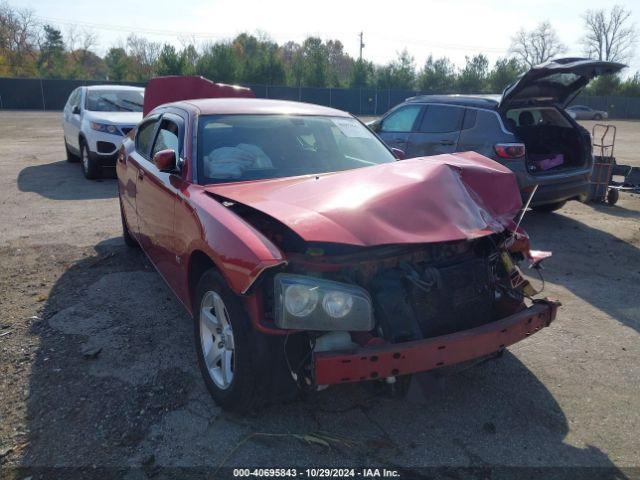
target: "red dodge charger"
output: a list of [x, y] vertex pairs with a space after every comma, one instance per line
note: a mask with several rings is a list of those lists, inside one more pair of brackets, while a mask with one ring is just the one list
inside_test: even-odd
[[[144, 106], [149, 113], [125, 140], [119, 152], [117, 170], [124, 239], [128, 245], [139, 245], [194, 319], [195, 343], [199, 366], [212, 397], [225, 409], [241, 411], [306, 390], [339, 383], [373, 380], [404, 384], [411, 374], [484, 358], [544, 328], [555, 318], [557, 303], [532, 298], [536, 293], [517, 267], [519, 260], [538, 264], [543, 252], [530, 252], [528, 238], [512, 221], [522, 206], [515, 176], [504, 166], [471, 152], [397, 161], [393, 153], [367, 127], [348, 113], [311, 104], [250, 98], [251, 91], [217, 86], [210, 92], [228, 97], [187, 100]], [[145, 102], [159, 102], [200, 95], [188, 81], [175, 78], [148, 85]], [[187, 86], [181, 94], [180, 88], [161, 89], [161, 85]]]

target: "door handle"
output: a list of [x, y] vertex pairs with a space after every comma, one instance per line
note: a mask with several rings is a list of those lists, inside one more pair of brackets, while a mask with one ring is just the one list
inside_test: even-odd
[[139, 169], [137, 177], [139, 180], [143, 180], [144, 178], [144, 171], [140, 170]]
[[454, 145], [454, 142], [451, 140], [441, 140], [440, 143], [442, 145]]

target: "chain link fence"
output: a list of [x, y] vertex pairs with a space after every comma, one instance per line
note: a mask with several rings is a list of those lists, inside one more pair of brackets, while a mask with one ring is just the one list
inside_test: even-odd
[[[258, 98], [266, 98], [299, 101], [318, 104], [344, 110], [356, 115], [369, 116], [381, 115], [407, 98], [427, 92], [422, 92], [411, 90], [360, 88], [329, 88], [272, 86], [248, 84]], [[26, 110], [57, 111], [62, 110], [70, 93], [78, 86], [104, 84], [145, 86], [145, 83], [80, 80], [66, 80], [27, 78], [0, 78], [0, 110]], [[584, 105], [608, 112], [610, 118], [623, 119], [640, 119], [640, 97], [596, 96], [581, 95], [572, 103]]]

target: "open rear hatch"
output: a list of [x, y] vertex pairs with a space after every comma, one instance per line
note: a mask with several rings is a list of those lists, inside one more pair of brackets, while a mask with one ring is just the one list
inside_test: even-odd
[[592, 79], [601, 75], [616, 73], [627, 66], [619, 63], [579, 58], [563, 58], [547, 62], [532, 68], [504, 90], [499, 106], [500, 110], [504, 112], [509, 109], [529, 105], [554, 105], [563, 108], [571, 102], [588, 83]]
[[519, 140], [525, 144], [527, 155], [527, 168], [530, 173], [543, 175], [558, 173], [565, 170], [576, 170], [588, 167], [591, 150], [590, 134], [558, 110], [567, 106], [592, 79], [602, 74], [613, 74], [619, 72], [625, 65], [618, 63], [578, 58], [562, 58], [532, 68], [504, 90], [499, 106], [500, 112], [508, 128], [516, 134]]

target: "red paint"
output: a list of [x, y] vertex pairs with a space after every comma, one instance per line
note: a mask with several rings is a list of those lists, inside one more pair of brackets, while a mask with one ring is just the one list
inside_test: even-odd
[[557, 303], [550, 301], [538, 301], [531, 307], [500, 320], [472, 329], [438, 337], [398, 344], [377, 345], [360, 348], [353, 352], [321, 352], [314, 355], [315, 381], [319, 385], [353, 382], [428, 371], [445, 366], [454, 365], [489, 355], [521, 340], [547, 326], [556, 318]]
[[233, 97], [256, 97], [249, 88], [212, 82], [212, 81], [200, 76], [165, 76], [150, 79], [147, 84], [144, 97], [143, 114], [145, 116], [155, 108], [162, 104], [184, 100], [208, 98]]
[[396, 244], [441, 242], [473, 238], [497, 232], [512, 225], [512, 220], [522, 206], [515, 175], [504, 166], [473, 152], [466, 152], [413, 159], [336, 173], [328, 174], [208, 186], [207, 191], [250, 206], [267, 214], [287, 225], [307, 241], [328, 242], [365, 246]]
[[[307, 240], [367, 246], [375, 245], [438, 242], [474, 238], [514, 227], [512, 219], [521, 207], [520, 194], [513, 174], [503, 166], [477, 154], [466, 153], [420, 158], [331, 174], [207, 186], [199, 186], [193, 177], [195, 156], [193, 139], [198, 116], [202, 114], [281, 114], [350, 116], [343, 112], [324, 107], [301, 103], [245, 98], [219, 98], [185, 101], [155, 107], [153, 115], [177, 115], [184, 120], [182, 170], [178, 173], [161, 172], [148, 157], [136, 151], [132, 138], [125, 138], [117, 164], [119, 194], [129, 229], [167, 283], [189, 311], [193, 312], [191, 274], [202, 267], [201, 262], [210, 262], [219, 270], [233, 291], [241, 296], [254, 328], [262, 334], [285, 334], [264, 318], [263, 287], [252, 287], [263, 270], [285, 266], [289, 259], [266, 236], [209, 194], [211, 193], [246, 204], [279, 220]], [[524, 338], [526, 331], [547, 325], [555, 316], [555, 304], [538, 302], [532, 307], [482, 327], [434, 339], [395, 345], [379, 345], [384, 341], [362, 335], [359, 341], [362, 346], [356, 353], [323, 353], [315, 355], [315, 367], [318, 383], [325, 384], [369, 378], [375, 370], [380, 377], [419, 371], [435, 368], [441, 361], [452, 364], [487, 354]], [[185, 98], [190, 80], [174, 92], [166, 91], [173, 78], [150, 81], [150, 86], [161, 82], [160, 94], [148, 87], [145, 105], [175, 96]], [[518, 245], [528, 251], [528, 241]], [[373, 371], [371, 367], [374, 356], [378, 358]]]

